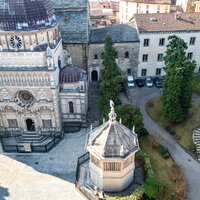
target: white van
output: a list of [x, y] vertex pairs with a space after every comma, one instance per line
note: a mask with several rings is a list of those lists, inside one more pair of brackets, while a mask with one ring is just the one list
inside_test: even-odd
[[127, 83], [128, 87], [134, 87], [134, 80], [133, 76], [129, 75], [127, 77]]

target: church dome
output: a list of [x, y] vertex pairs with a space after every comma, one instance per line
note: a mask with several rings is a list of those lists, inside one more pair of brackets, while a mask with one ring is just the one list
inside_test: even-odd
[[19, 30], [17, 31], [36, 30], [42, 28], [44, 28], [50, 26], [55, 20], [54, 11], [52, 3], [48, 0], [0, 0], [0, 30], [9, 31], [14, 31]]
[[79, 82], [79, 81], [82, 77], [82, 75], [83, 71], [79, 68], [74, 66], [66, 66], [60, 70], [60, 83], [70, 83]]

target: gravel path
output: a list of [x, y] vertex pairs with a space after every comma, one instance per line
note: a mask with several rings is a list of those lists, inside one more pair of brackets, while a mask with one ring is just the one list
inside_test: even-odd
[[[153, 121], [151, 117], [147, 114], [146, 109], [146, 103], [153, 99], [160, 96], [161, 92], [159, 89], [155, 88], [149, 88], [143, 87], [145, 88], [134, 88], [130, 90], [131, 97], [132, 101], [132, 103], [139, 107], [143, 116], [144, 123], [150, 134], [156, 137], [162, 138], [162, 143], [168, 148], [170, 153], [172, 157], [178, 165], [183, 167], [185, 171], [186, 177], [186, 199], [189, 200], [199, 200], [200, 198], [200, 163], [199, 163], [182, 148], [167, 132], [156, 123]], [[199, 96], [193, 95], [193, 99], [196, 103], [196, 100], [199, 106], [200, 104], [200, 98], [197, 97]]]

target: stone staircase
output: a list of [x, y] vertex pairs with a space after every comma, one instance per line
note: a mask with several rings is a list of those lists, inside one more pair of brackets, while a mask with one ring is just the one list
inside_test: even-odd
[[98, 126], [99, 124], [99, 120], [101, 116], [101, 115], [98, 105], [99, 89], [99, 83], [97, 82], [91, 82], [89, 88], [88, 107], [87, 120], [89, 127], [91, 124], [94, 128]]
[[197, 158], [198, 161], [200, 161], [200, 128], [197, 128], [197, 129], [193, 131], [193, 141], [196, 146]]
[[17, 142], [20, 143], [40, 143], [44, 142], [47, 138], [47, 136], [40, 135], [34, 132], [30, 133], [26, 133], [22, 135], [16, 137]]

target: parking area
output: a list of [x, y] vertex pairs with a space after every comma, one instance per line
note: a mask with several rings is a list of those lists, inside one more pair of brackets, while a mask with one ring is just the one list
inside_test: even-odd
[[162, 88], [152, 87], [145, 87], [147, 86], [141, 87], [137, 87], [137, 86], [135, 87], [129, 87], [128, 90], [130, 97], [131, 102], [138, 107], [141, 100], [142, 99], [146, 98], [146, 96], [148, 96], [153, 93], [156, 93], [156, 96], [161, 95], [162, 91]]

